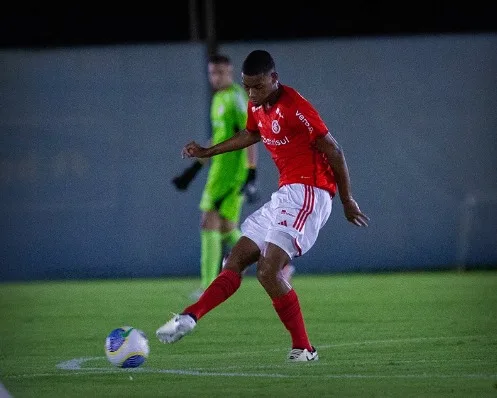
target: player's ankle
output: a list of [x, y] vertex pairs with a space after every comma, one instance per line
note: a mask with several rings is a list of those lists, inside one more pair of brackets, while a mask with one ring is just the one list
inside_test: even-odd
[[190, 316], [197, 324], [197, 317], [192, 313], [183, 313], [180, 315], [186, 315]]

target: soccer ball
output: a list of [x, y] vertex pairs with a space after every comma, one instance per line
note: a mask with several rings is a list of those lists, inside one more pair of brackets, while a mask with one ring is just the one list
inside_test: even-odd
[[105, 350], [106, 356], [110, 363], [117, 367], [124, 368], [135, 368], [143, 364], [148, 357], [149, 353], [149, 346], [148, 339], [143, 331], [129, 326], [122, 326], [111, 331], [108, 335], [105, 342]]

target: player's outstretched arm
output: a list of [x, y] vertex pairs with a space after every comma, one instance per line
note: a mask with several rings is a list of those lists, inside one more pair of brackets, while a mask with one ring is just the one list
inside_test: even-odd
[[368, 226], [369, 217], [362, 212], [352, 195], [350, 177], [344, 154], [342, 148], [329, 132], [326, 136], [317, 139], [315, 143], [315, 147], [326, 155], [329, 163], [334, 173], [338, 188], [340, 199], [343, 205], [345, 217], [352, 223], [358, 226]]
[[257, 133], [253, 133], [243, 129], [230, 138], [213, 146], [208, 147], [206, 148], [193, 141], [185, 145], [182, 151], [182, 158], [188, 157], [189, 158], [193, 157], [198, 158], [207, 158], [224, 153], [242, 149], [260, 141], [260, 135]]

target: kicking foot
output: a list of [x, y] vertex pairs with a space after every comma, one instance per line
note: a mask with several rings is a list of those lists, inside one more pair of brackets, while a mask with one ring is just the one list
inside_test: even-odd
[[164, 325], [157, 329], [156, 334], [157, 338], [163, 343], [173, 343], [179, 340], [187, 334], [188, 334], [193, 330], [196, 325], [196, 321], [189, 315], [176, 314], [173, 318], [166, 323]]

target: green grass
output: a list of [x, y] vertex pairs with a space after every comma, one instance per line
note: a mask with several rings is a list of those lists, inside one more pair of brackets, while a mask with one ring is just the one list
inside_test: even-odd
[[[196, 279], [173, 279], [97, 281], [73, 281], [0, 284], [0, 381], [13, 397], [319, 397], [497, 397], [497, 271], [462, 272], [452, 272], [322, 275], [296, 275], [293, 284], [299, 296], [311, 341], [318, 349], [320, 360], [315, 363], [287, 363], [285, 359], [290, 346], [290, 338], [274, 312], [270, 301], [254, 277], [248, 276], [236, 294], [201, 320], [193, 333], [175, 344], [163, 346], [154, 336], [156, 328], [189, 303], [188, 294], [198, 286]], [[106, 361], [103, 348], [106, 336], [114, 327], [129, 325], [142, 329], [150, 338], [150, 355], [144, 366], [131, 371], [114, 368]], [[59, 365], [75, 359], [70, 369], [61, 369]]]

